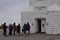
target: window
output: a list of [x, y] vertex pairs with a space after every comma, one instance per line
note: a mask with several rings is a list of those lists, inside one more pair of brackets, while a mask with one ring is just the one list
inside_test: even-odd
[[47, 7], [43, 6], [41, 7], [35, 7], [35, 9], [37, 9], [42, 10], [42, 9]]

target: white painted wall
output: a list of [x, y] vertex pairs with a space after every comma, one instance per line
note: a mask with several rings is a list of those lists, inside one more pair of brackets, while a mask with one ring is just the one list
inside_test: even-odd
[[50, 34], [60, 34], [60, 12], [49, 12], [50, 17], [49, 15], [48, 18], [47, 18], [49, 26], [47, 27], [46, 32]]
[[51, 3], [52, 0], [40, 0], [42, 1], [38, 0], [30, 0], [29, 5], [33, 7], [37, 7], [45, 5], [45, 6]]
[[[46, 26], [45, 29], [46, 29], [46, 34], [60, 34], [60, 11], [57, 11], [57, 10], [56, 11], [50, 11], [49, 13], [47, 9], [48, 9], [49, 5], [51, 6], [51, 4], [47, 5], [45, 5], [47, 7], [41, 10], [35, 9], [29, 12], [21, 12], [21, 24], [22, 24], [22, 27], [24, 23], [29, 22], [30, 23], [31, 29], [30, 31], [31, 31], [31, 33], [34, 33], [37, 32], [37, 26], [36, 25], [37, 23], [36, 23], [35, 18], [46, 18]], [[34, 4], [30, 4], [31, 6], [36, 7], [36, 6], [33, 5], [38, 5], [38, 7], [41, 6], [42, 4], [41, 5], [38, 5], [38, 2], [35, 4], [36, 0], [30, 0], [30, 2], [34, 3]], [[46, 3], [47, 1], [45, 2]], [[51, 1], [50, 2], [48, 1], [50, 3]], [[55, 2], [53, 1], [55, 3]], [[34, 24], [32, 25], [32, 24]], [[44, 4], [44, 3], [43, 3]], [[48, 24], [48, 25], [47, 25]]]

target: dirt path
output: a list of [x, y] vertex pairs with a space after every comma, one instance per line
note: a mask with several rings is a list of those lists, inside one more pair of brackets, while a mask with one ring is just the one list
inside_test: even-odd
[[55, 35], [43, 34], [33, 34], [21, 36], [20, 34], [20, 36], [16, 35], [15, 36], [13, 35], [7, 37], [3, 36], [2, 32], [0, 32], [0, 40], [60, 40], [60, 35]]

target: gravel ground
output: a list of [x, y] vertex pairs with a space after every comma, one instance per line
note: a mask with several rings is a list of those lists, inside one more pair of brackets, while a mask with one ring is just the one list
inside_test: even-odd
[[[0, 40], [60, 40], [60, 35], [56, 35], [48, 34], [34, 34], [26, 35], [20, 36], [22, 35], [17, 36], [19, 35], [15, 35], [7, 36], [8, 37], [3, 36], [2, 31], [0, 31]], [[8, 33], [7, 32], [7, 34], [8, 34]]]

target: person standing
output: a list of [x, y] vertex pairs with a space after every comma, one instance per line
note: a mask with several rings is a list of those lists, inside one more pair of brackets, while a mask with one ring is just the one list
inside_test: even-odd
[[6, 36], [6, 33], [7, 27], [5, 22], [2, 26], [3, 26], [3, 35]]
[[28, 21], [27, 23], [27, 29], [29, 35], [30, 33], [30, 25]]
[[22, 29], [22, 33], [25, 34], [26, 34], [27, 26], [27, 24], [24, 24]]
[[16, 27], [16, 23], [14, 21], [13, 26], [13, 35], [15, 35]]
[[12, 28], [13, 30], [12, 24], [9, 24], [9, 35], [12, 35]]
[[17, 27], [16, 30], [17, 28], [17, 33], [20, 34], [20, 24], [19, 23]]

